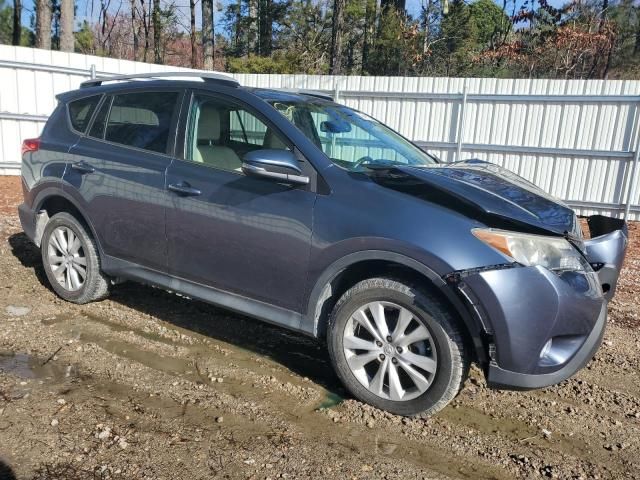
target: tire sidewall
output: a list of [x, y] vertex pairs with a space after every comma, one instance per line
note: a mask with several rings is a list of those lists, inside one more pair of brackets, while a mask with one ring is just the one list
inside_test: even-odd
[[[347, 388], [358, 399], [392, 413], [403, 415], [414, 415], [427, 411], [439, 402], [450, 387], [453, 377], [453, 355], [451, 341], [447, 333], [438, 319], [442, 317], [438, 306], [422, 300], [419, 293], [401, 283], [393, 282], [396, 288], [377, 287], [358, 290], [338, 304], [331, 321], [328, 342], [330, 354], [338, 375]], [[372, 393], [355, 377], [347, 363], [343, 347], [343, 333], [347, 322], [356, 310], [366, 304], [375, 301], [392, 302], [410, 310], [418, 321], [422, 323], [429, 331], [436, 350], [438, 364], [434, 378], [428, 390], [418, 397], [407, 401], [395, 401], [382, 398]]]
[[[87, 235], [85, 230], [76, 219], [66, 213], [58, 213], [49, 220], [44, 230], [41, 242], [41, 253], [44, 270], [51, 286], [56, 293], [65, 300], [76, 302], [83, 298], [89, 285], [92, 283], [95, 272], [95, 268], [89, 254], [89, 243], [91, 240]], [[87, 272], [85, 280], [81, 288], [75, 291], [70, 291], [62, 287], [54, 276], [51, 269], [48, 259], [48, 254], [49, 240], [52, 233], [57, 227], [66, 227], [73, 231], [79, 240], [87, 261], [86, 268]]]

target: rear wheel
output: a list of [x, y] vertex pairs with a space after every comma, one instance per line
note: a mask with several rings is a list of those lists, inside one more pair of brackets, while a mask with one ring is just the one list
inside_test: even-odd
[[53, 289], [61, 298], [74, 303], [82, 304], [101, 299], [108, 295], [109, 283], [108, 277], [100, 271], [100, 263], [96, 245], [93, 239], [82, 224], [70, 214], [63, 212], [53, 216], [46, 225], [41, 242], [41, 251], [44, 268], [48, 279]]
[[345, 293], [336, 305], [332, 313], [328, 330], [329, 352], [337, 374], [349, 391], [357, 398], [379, 408], [401, 415], [430, 415], [443, 408], [458, 393], [466, 378], [469, 366], [468, 355], [457, 321], [446, 305], [427, 291], [392, 279], [375, 278], [360, 282]]

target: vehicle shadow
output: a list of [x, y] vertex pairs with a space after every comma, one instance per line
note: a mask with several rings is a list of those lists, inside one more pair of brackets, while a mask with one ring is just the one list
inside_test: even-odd
[[0, 480], [16, 480], [17, 477], [15, 475], [11, 467], [10, 466], [0, 459]]
[[[189, 299], [155, 288], [131, 282], [128, 282], [114, 287], [109, 299], [120, 304], [145, 314], [150, 315], [175, 326], [228, 343], [269, 358], [282, 365], [301, 377], [307, 377], [333, 394], [342, 397], [347, 395], [335, 374], [331, 366], [326, 347], [318, 341], [300, 334], [199, 301]], [[33, 270], [38, 279], [46, 288], [51, 289], [42, 266], [39, 250], [28, 239], [23, 232], [10, 236], [9, 241], [13, 255], [26, 267]]]

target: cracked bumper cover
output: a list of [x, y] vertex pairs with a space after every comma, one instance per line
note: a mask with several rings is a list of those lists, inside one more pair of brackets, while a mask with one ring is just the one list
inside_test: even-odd
[[482, 270], [465, 275], [457, 285], [492, 339], [493, 344], [489, 351], [490, 360], [487, 370], [488, 385], [497, 388], [520, 389], [540, 388], [558, 383], [572, 376], [589, 362], [601, 344], [607, 321], [607, 302], [614, 293], [627, 245], [626, 224], [622, 221], [605, 217], [592, 218], [589, 222], [594, 239], [585, 241], [583, 250], [588, 261], [600, 267], [598, 271], [554, 273], [542, 267], [521, 267]]

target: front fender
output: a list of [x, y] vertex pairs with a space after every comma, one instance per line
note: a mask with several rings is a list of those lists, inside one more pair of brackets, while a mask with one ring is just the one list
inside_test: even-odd
[[326, 332], [326, 322], [322, 322], [323, 316], [329, 313], [322, 310], [327, 299], [333, 296], [332, 283], [339, 275], [350, 267], [360, 262], [374, 260], [386, 261], [404, 266], [425, 277], [449, 302], [464, 323], [474, 344], [477, 356], [482, 362], [486, 357], [486, 352], [482, 339], [482, 325], [469, 311], [460, 299], [440, 275], [430, 267], [406, 255], [392, 251], [378, 250], [364, 250], [348, 254], [336, 260], [323, 270], [315, 282], [308, 297], [307, 311], [302, 321], [301, 329], [311, 333], [316, 337], [322, 337]]

